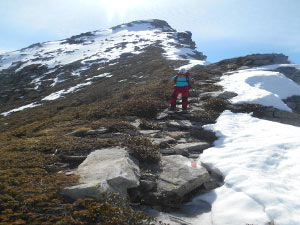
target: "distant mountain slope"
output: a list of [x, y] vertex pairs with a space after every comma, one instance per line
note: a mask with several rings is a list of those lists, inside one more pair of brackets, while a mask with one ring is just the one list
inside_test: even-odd
[[0, 56], [0, 104], [1, 108], [8, 103], [9, 109], [13, 109], [14, 107], [35, 104], [39, 104], [43, 101], [55, 100], [64, 95], [75, 91], [86, 86], [92, 85], [94, 79], [114, 77], [114, 74], [103, 72], [109, 67], [115, 65], [122, 60], [138, 55], [146, 51], [147, 47], [154, 46], [161, 48], [165, 57], [171, 60], [179, 60], [190, 59], [199, 60], [198, 64], [205, 63], [206, 56], [194, 49], [196, 44], [192, 41], [190, 32], [178, 32], [169, 26], [165, 21], [157, 20], [148, 20], [146, 21], [137, 21], [117, 26], [110, 29], [85, 33], [62, 40], [35, 44], [17, 51], [7, 53]]

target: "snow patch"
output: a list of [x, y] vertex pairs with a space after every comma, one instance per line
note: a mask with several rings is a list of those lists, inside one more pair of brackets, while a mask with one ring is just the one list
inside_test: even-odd
[[7, 112], [2, 113], [1, 115], [6, 116], [7, 116], [12, 113], [15, 112], [22, 111], [29, 108], [33, 108], [41, 105], [42, 104], [38, 104], [35, 102], [36, 103], [32, 103], [18, 108], [11, 110]]
[[223, 86], [226, 91], [232, 91], [238, 94], [237, 96], [231, 99], [232, 103], [237, 104], [245, 103], [260, 104], [266, 106], [272, 106], [279, 109], [290, 112], [292, 111], [282, 100], [294, 95], [300, 95], [300, 86], [296, 83], [278, 72], [268, 71], [267, 71], [258, 68], [254, 69], [243, 70], [237, 71], [230, 75], [223, 75], [220, 82], [218, 84]]
[[87, 79], [85, 80], [89, 81], [87, 80], [92, 80], [96, 78], [102, 78], [106, 77], [109, 78], [113, 76], [114, 75], [112, 75], [109, 73], [105, 73], [103, 74], [97, 75]]
[[66, 90], [66, 89], [61, 90], [51, 94], [43, 98], [42, 101], [50, 101], [55, 100], [59, 98], [63, 97], [63, 95], [70, 93], [72, 93], [78, 91], [79, 91], [79, 89], [85, 86], [91, 85], [93, 83], [91, 82], [85, 82], [87, 83], [82, 83], [70, 88]]
[[179, 70], [184, 69], [189, 70], [195, 66], [198, 65], [209, 65], [210, 63], [206, 61], [200, 60], [189, 60], [187, 65], [182, 66], [176, 69], [177, 70]]

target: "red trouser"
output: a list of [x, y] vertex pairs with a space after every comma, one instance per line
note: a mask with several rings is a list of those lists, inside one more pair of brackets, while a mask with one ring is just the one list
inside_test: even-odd
[[182, 98], [182, 109], [187, 108], [188, 104], [189, 87], [188, 86], [182, 87], [177, 87], [175, 86], [173, 91], [172, 94], [171, 103], [171, 107], [176, 107], [176, 101], [179, 93], [180, 94], [181, 92]]

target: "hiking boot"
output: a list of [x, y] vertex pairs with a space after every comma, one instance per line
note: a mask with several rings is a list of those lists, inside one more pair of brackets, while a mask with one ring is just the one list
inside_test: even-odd
[[189, 110], [186, 108], [182, 108], [182, 112], [187, 112]]

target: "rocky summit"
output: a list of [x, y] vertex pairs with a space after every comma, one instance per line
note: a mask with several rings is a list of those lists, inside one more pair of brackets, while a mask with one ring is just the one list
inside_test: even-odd
[[[300, 126], [300, 87], [300, 66], [288, 62], [288, 57], [282, 54], [256, 54], [224, 60], [211, 64], [206, 61], [206, 56], [197, 50], [190, 31], [180, 32], [169, 26], [167, 22], [155, 19], [131, 22], [107, 29], [84, 33], [62, 40], [35, 44], [20, 50], [0, 55], [0, 180], [0, 224], [159, 224], [159, 220], [173, 224], [199, 224], [199, 220], [211, 221], [207, 224], [224, 224], [248, 213], [237, 213], [229, 209], [236, 205], [236, 212], [243, 208], [251, 211], [249, 220], [235, 220], [232, 224], [254, 224], [262, 218], [263, 224], [274, 224], [278, 218], [267, 210], [268, 202], [264, 199], [258, 202], [252, 195], [258, 191], [236, 184], [240, 177], [244, 181], [256, 176], [247, 176], [248, 172], [271, 166], [272, 172], [281, 154], [273, 153], [269, 156], [276, 161], [262, 160], [262, 155], [255, 155], [253, 162], [266, 162], [253, 170], [254, 164], [243, 165], [247, 155], [243, 150], [250, 146], [249, 156], [257, 145], [254, 140], [246, 146], [234, 146], [234, 139], [226, 157], [222, 155], [222, 151], [228, 143], [227, 139], [232, 135], [237, 139], [245, 137], [243, 130], [236, 130], [234, 123], [240, 124], [251, 116], [256, 125], [260, 121], [296, 129]], [[182, 68], [188, 69], [195, 82], [190, 90], [188, 111], [182, 110], [181, 101], [177, 101], [177, 110], [169, 111], [173, 83], [170, 79]], [[227, 158], [240, 156], [242, 152], [233, 154], [233, 148], [243, 151], [244, 156], [232, 162]], [[289, 138], [283, 143], [277, 138], [272, 141], [287, 150]], [[231, 132], [224, 134], [217, 129], [217, 125], [226, 130], [232, 125]], [[224, 118], [235, 115], [228, 126]], [[239, 170], [247, 172], [236, 177]], [[154, 214], [157, 218], [149, 217], [149, 213]], [[271, 144], [264, 149], [272, 148]]]

